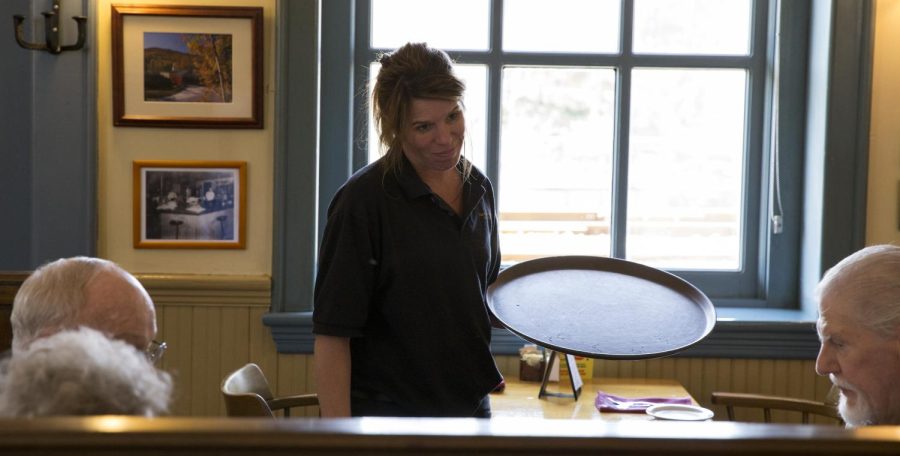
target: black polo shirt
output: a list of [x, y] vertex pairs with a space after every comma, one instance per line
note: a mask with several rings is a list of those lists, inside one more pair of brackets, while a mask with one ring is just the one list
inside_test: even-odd
[[381, 159], [357, 172], [341, 187], [331, 203], [320, 252], [313, 317], [313, 333], [351, 338], [351, 390], [375, 397], [389, 398], [413, 416], [471, 416], [481, 399], [502, 380], [490, 352], [491, 325], [485, 299], [487, 286], [497, 278], [500, 262], [496, 216], [492, 183], [475, 168], [463, 188], [464, 208], [462, 217], [455, 214], [418, 176], [407, 160], [400, 175], [384, 171]]

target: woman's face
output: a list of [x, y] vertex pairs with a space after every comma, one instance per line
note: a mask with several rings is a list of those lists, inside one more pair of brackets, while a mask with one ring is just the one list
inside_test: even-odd
[[401, 134], [401, 145], [404, 154], [420, 175], [438, 173], [454, 169], [459, 160], [465, 133], [465, 122], [462, 110], [458, 102], [446, 100], [414, 98], [410, 106], [410, 120], [405, 129]]

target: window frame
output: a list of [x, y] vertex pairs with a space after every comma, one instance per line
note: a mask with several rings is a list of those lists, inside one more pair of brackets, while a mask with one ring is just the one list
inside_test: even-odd
[[[793, 94], [799, 101], [782, 110], [781, 132], [797, 130], [782, 140], [782, 151], [791, 146], [794, 151], [781, 159], [800, 163], [791, 179], [798, 178], [802, 184], [784, 196], [786, 213], [797, 214], [796, 233], [772, 240], [767, 249], [786, 252], [797, 259], [794, 268], [777, 275], [769, 269], [758, 284], [767, 292], [766, 302], [736, 301], [717, 309], [720, 319], [712, 335], [680, 356], [708, 356], [810, 359], [819, 347], [814, 328], [815, 301], [811, 291], [823, 271], [864, 244], [873, 9], [872, 0], [783, 1], [771, 0], [768, 5], [781, 4], [782, 14], [803, 17], [799, 29], [782, 28], [782, 40], [793, 40], [800, 49], [810, 48], [808, 56], [798, 57], [796, 48], [783, 49], [782, 72], [782, 94]], [[278, 0], [277, 75], [275, 181], [272, 311], [262, 319], [271, 328], [279, 353], [308, 353], [312, 352], [311, 313], [317, 247], [324, 224], [324, 213], [334, 192], [354, 168], [353, 140], [366, 134], [352, 129], [352, 118], [366, 114], [353, 109], [354, 80], [347, 62], [353, 62], [357, 37], [352, 25], [357, 14], [354, 0]], [[502, 331], [495, 334], [495, 354], [513, 354], [522, 341]], [[775, 298], [793, 304], [791, 309], [757, 309]], [[805, 66], [808, 59], [810, 71], [789, 70], [792, 65]]]
[[[619, 29], [619, 51], [614, 53], [508, 52], [502, 50], [504, 0], [492, 0], [488, 49], [483, 51], [447, 51], [457, 63], [485, 65], [488, 73], [487, 152], [487, 176], [493, 181], [497, 197], [505, 190], [499, 178], [502, 72], [505, 66], [577, 67], [612, 68], [616, 73], [616, 110], [613, 189], [615, 195], [611, 210], [611, 257], [624, 258], [627, 215], [627, 194], [631, 73], [636, 68], [719, 68], [747, 70], [743, 165], [741, 247], [742, 264], [739, 271], [665, 269], [702, 289], [717, 306], [788, 308], [797, 301], [768, 288], [767, 277], [783, 275], [797, 268], [796, 259], [789, 256], [786, 249], [767, 249], [770, 239], [767, 230], [767, 207], [760, 203], [768, 192], [762, 184], [768, 181], [763, 164], [768, 161], [768, 136], [771, 107], [768, 103], [772, 82], [768, 66], [774, 55], [773, 30], [776, 15], [770, 13], [768, 0], [751, 0], [751, 24], [749, 53], [745, 55], [683, 55], [637, 54], [632, 51], [634, 0], [622, 0]], [[368, 82], [368, 67], [381, 53], [392, 49], [373, 48], [370, 44], [371, 0], [356, 0], [355, 5], [355, 61], [354, 94], [365, 94]], [[361, 95], [354, 98], [355, 130], [353, 169], [358, 169], [368, 164], [368, 150], [366, 141], [368, 100]], [[790, 236], [796, 233], [797, 224], [790, 224], [788, 232], [778, 236]], [[783, 176], [796, 174], [794, 169], [782, 169]], [[788, 26], [792, 25], [798, 18], [788, 16]], [[785, 165], [800, 166], [796, 161]]]

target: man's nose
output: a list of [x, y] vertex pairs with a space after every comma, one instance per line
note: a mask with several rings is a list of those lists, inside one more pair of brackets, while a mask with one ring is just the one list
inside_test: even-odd
[[838, 372], [839, 368], [834, 355], [833, 350], [829, 347], [827, 342], [822, 342], [815, 364], [815, 369], [817, 374], [823, 376]]

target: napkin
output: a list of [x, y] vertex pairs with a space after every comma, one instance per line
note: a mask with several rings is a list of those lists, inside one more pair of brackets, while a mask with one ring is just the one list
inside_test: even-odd
[[595, 401], [595, 406], [601, 411], [624, 413], [644, 413], [646, 409], [653, 405], [662, 404], [681, 404], [692, 405], [691, 397], [622, 397], [606, 393], [602, 391], [598, 391]]

